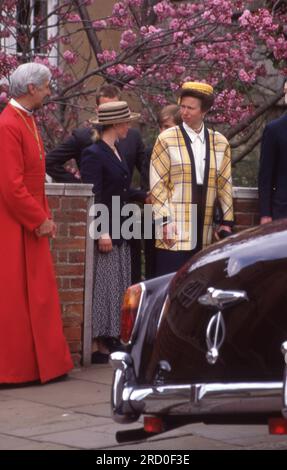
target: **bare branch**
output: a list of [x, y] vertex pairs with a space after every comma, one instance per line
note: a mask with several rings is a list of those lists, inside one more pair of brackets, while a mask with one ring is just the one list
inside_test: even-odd
[[283, 91], [279, 91], [281, 92], [276, 93], [272, 99], [271, 99], [266, 103], [257, 109], [257, 111], [242, 122], [228, 131], [226, 134], [227, 139], [229, 140], [233, 138], [233, 137], [244, 130], [249, 126], [259, 117], [265, 113], [271, 107], [279, 101], [284, 95]]
[[251, 153], [261, 140], [261, 135], [251, 142], [251, 144], [244, 148], [244, 150], [238, 155], [234, 158], [232, 160], [232, 166], [236, 165], [238, 162], [244, 159], [244, 157]]
[[83, 23], [86, 34], [90, 44], [93, 50], [95, 58], [98, 64], [99, 65], [97, 57], [98, 54], [102, 53], [102, 46], [92, 25], [92, 22], [85, 4], [83, 4], [81, 0], [73, 0], [73, 2], [77, 8], [79, 12], [79, 14]]

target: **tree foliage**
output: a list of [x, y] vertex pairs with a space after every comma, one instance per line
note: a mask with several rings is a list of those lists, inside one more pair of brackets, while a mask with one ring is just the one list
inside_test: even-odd
[[[216, 93], [216, 101], [209, 119], [212, 124], [223, 126], [234, 147], [242, 150], [236, 153], [236, 159], [240, 160], [259, 139], [257, 132], [270, 109], [282, 97], [282, 84], [287, 72], [287, 43], [286, 36], [287, 2], [282, 0], [245, 1], [239, 0], [196, 0], [192, 1], [122, 0], [114, 3], [108, 17], [94, 19], [98, 2], [91, 0], [60, 1], [50, 10], [40, 7], [54, 2], [46, 2], [1, 0], [0, 58], [0, 79], [7, 77], [20, 61], [38, 60], [47, 64], [53, 72], [54, 95], [48, 106], [50, 113], [43, 112], [41, 118], [49, 139], [53, 141], [76, 122], [81, 108], [92, 110], [93, 104], [92, 98], [98, 85], [95, 78], [114, 83], [137, 96], [142, 104], [144, 122], [153, 121], [156, 109], [166, 103], [174, 102], [177, 89], [184, 80], [195, 80], [206, 81], [214, 86]], [[7, 99], [7, 90], [3, 84], [0, 91], [0, 100], [4, 103]], [[58, 57], [58, 61], [51, 60], [53, 55]], [[115, 40], [108, 40], [113, 33]]]

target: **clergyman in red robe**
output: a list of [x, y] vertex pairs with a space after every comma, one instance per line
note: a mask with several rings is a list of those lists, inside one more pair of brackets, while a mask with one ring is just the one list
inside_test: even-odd
[[0, 383], [20, 383], [39, 380], [43, 383], [67, 373], [73, 366], [69, 350], [63, 332], [58, 294], [49, 245], [49, 237], [55, 237], [56, 227], [51, 217], [45, 193], [45, 163], [43, 143], [34, 118], [34, 111], [41, 107], [46, 97], [51, 94], [49, 86], [51, 74], [46, 66], [36, 63], [21, 64], [10, 76], [10, 93], [12, 98], [0, 116], [0, 293]]

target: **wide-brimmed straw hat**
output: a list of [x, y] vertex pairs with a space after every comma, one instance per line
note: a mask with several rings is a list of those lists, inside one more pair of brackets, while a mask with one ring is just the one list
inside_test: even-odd
[[91, 124], [96, 124], [104, 126], [104, 125], [108, 125], [129, 122], [135, 120], [139, 118], [140, 114], [131, 112], [128, 105], [126, 101], [113, 101], [115, 102], [110, 102], [102, 104], [98, 107], [98, 114], [96, 119], [90, 119]]

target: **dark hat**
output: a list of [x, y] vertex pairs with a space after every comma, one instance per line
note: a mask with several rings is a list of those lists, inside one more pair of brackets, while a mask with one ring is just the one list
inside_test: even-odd
[[90, 121], [92, 124], [107, 125], [122, 123], [129, 122], [135, 120], [139, 118], [140, 114], [131, 112], [128, 105], [126, 101], [114, 101], [101, 104], [98, 108], [98, 114], [97, 119], [91, 119]]

